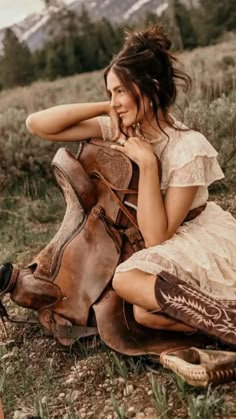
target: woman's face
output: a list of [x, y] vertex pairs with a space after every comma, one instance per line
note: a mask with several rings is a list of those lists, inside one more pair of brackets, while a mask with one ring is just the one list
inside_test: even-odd
[[140, 98], [140, 109], [138, 113], [137, 106], [129, 92], [124, 87], [119, 79], [114, 72], [110, 70], [107, 76], [107, 89], [111, 97], [111, 104], [116, 110], [121, 120], [124, 127], [129, 127], [138, 122], [142, 125], [148, 115], [151, 111], [150, 103], [149, 99], [145, 95], [142, 99], [138, 86], [134, 84], [134, 88], [135, 88]]

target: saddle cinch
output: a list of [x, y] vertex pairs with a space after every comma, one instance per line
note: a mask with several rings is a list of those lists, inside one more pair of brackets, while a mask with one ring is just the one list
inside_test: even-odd
[[98, 334], [103, 341], [112, 349], [127, 355], [137, 355], [148, 354], [158, 356], [194, 346], [199, 347], [210, 340], [205, 336], [196, 334], [191, 336], [181, 333], [155, 330], [146, 328], [137, 323], [134, 318], [132, 305], [125, 302], [112, 289], [111, 282], [117, 265], [128, 258], [134, 252], [144, 248], [144, 242], [136, 222], [136, 212], [138, 181], [138, 167], [127, 158], [124, 154], [112, 149], [109, 142], [94, 139], [80, 142], [78, 152], [76, 157], [63, 147], [59, 149], [51, 163], [57, 182], [63, 193], [67, 205], [65, 215], [59, 230], [51, 241], [34, 259], [25, 269], [19, 269], [13, 265], [13, 272], [6, 291], [11, 294], [11, 299], [17, 304], [37, 311], [40, 324], [63, 345], [71, 345], [79, 338]]

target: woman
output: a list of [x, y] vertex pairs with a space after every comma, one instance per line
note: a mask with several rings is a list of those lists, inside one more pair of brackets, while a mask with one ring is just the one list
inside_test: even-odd
[[[188, 88], [190, 84], [189, 77], [177, 68], [178, 61], [169, 51], [171, 43], [161, 28], [155, 26], [145, 31], [128, 34], [122, 49], [105, 71], [105, 83], [110, 100], [105, 102], [61, 105], [32, 114], [27, 119], [26, 123], [30, 132], [47, 140], [60, 141], [79, 141], [91, 137], [101, 138], [114, 141], [112, 147], [125, 154], [138, 165], [140, 173], [138, 189], [137, 219], [139, 227], [145, 242], [146, 248], [132, 255], [129, 259], [118, 266], [113, 279], [113, 287], [122, 298], [133, 305], [136, 321], [148, 327], [181, 331], [192, 331], [192, 327], [157, 313], [160, 309], [156, 296], [159, 282], [158, 276], [163, 270], [173, 274], [185, 283], [216, 299], [234, 300], [236, 296], [236, 221], [231, 215], [212, 202], [206, 204], [208, 197], [208, 186], [216, 180], [223, 178], [223, 173], [216, 159], [217, 153], [203, 135], [186, 127], [171, 116], [170, 107], [176, 102], [177, 86], [181, 85]], [[187, 214], [198, 207], [197, 217], [186, 222]], [[161, 175], [159, 172], [156, 155], [161, 163]]]

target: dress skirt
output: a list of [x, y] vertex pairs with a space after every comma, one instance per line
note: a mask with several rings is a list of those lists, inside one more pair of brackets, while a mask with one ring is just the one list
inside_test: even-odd
[[177, 276], [184, 281], [217, 299], [232, 300], [236, 300], [236, 220], [229, 212], [224, 210], [214, 202], [208, 202], [205, 210], [193, 220], [183, 223], [172, 237], [163, 243], [134, 253], [131, 257], [117, 267], [116, 272], [124, 272], [135, 269], [138, 269], [147, 273], [157, 275], [164, 270]]

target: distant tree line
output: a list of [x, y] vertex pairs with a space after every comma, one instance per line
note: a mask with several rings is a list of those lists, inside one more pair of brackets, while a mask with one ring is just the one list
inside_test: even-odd
[[3, 54], [0, 58], [0, 89], [13, 87], [17, 85], [26, 85], [37, 79], [44, 79], [51, 80], [61, 77], [69, 76], [78, 73], [91, 71], [103, 68], [107, 65], [113, 55], [119, 48], [121, 44], [124, 30], [122, 26], [112, 25], [107, 19], [103, 18], [97, 21], [92, 20], [84, 7], [79, 16], [64, 6], [53, 14], [47, 24], [48, 39], [43, 48], [32, 53], [29, 49], [25, 42], [20, 42], [12, 29], [8, 28], [5, 33], [5, 37], [3, 43]]
[[[124, 25], [114, 25], [105, 18], [94, 21], [84, 7], [79, 15], [70, 10], [57, 0], [46, 0], [45, 4], [49, 7], [52, 3], [60, 5], [57, 12], [51, 15], [46, 28], [48, 35], [48, 39], [43, 48], [32, 53], [24, 42], [20, 42], [11, 28], [6, 29], [3, 45], [3, 54], [0, 58], [0, 89], [29, 84], [34, 80], [43, 79], [52, 80], [58, 77], [64, 77], [78, 73], [91, 71], [103, 68], [108, 64], [114, 53], [118, 51], [122, 43], [124, 31]], [[224, 32], [236, 30], [236, 0], [226, 0], [219, 2], [212, 0], [200, 0], [199, 7], [187, 7], [179, 0], [169, 0], [169, 7], [160, 18], [155, 14], [149, 13], [142, 19], [132, 24], [132, 28], [145, 27], [151, 24], [161, 24], [171, 33], [175, 49], [190, 49], [200, 46], [205, 46], [216, 42]]]
[[182, 1], [178, 0], [168, 0], [169, 6], [159, 19], [152, 13], [147, 16], [146, 23], [149, 19], [152, 23], [159, 22], [171, 33], [175, 49], [192, 49], [199, 46], [205, 46], [216, 43], [225, 32], [236, 31], [236, 0], [223, 0], [219, 1], [211, 0], [198, 0], [198, 7], [190, 0], [189, 1], [189, 7], [186, 7]]

